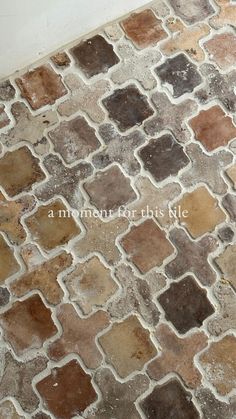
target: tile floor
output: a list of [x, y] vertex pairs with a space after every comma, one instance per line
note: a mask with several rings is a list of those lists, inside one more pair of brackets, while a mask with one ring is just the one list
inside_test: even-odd
[[236, 413], [236, 168], [236, 2], [227, 0], [157, 0], [147, 7], [103, 28], [39, 63], [0, 83], [0, 326], [2, 338], [0, 344], [0, 418], [65, 419], [77, 418], [100, 419], [236, 419]]

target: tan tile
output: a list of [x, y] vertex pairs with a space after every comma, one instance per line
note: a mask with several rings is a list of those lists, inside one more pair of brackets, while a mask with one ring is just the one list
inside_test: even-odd
[[10, 119], [8, 117], [7, 113], [5, 111], [5, 107], [4, 105], [0, 105], [0, 129], [4, 128], [6, 126], [10, 123]]
[[52, 56], [51, 59], [56, 67], [64, 69], [63, 68], [69, 67], [68, 66], [70, 65], [71, 61], [69, 57], [66, 53], [67, 52], [58, 52], [58, 53]]
[[228, 175], [231, 180], [233, 184], [233, 188], [236, 189], [236, 165], [234, 165], [232, 166], [226, 170], [227, 175]]
[[236, 288], [236, 245], [232, 243], [232, 245], [227, 246], [223, 252], [215, 260], [215, 261], [221, 270], [223, 274], [223, 279], [230, 282], [233, 287]]
[[15, 407], [11, 401], [7, 400], [0, 404], [0, 418], [3, 419], [23, 419], [23, 416], [19, 415]]
[[0, 268], [0, 283], [3, 284], [6, 279], [17, 272], [20, 268], [20, 267], [14, 256], [13, 252], [7, 244], [2, 235], [0, 235], [0, 257], [1, 261]]
[[235, 26], [236, 16], [236, 8], [234, 4], [229, 0], [215, 0], [215, 1], [220, 8], [220, 10], [218, 14], [210, 19], [210, 24], [215, 28], [220, 28], [225, 26], [226, 25], [230, 25]]
[[225, 70], [229, 67], [235, 65], [236, 59], [236, 37], [233, 33], [225, 32], [226, 33], [217, 34], [211, 39], [204, 43], [204, 45], [209, 54], [211, 61], [215, 61], [221, 69]]

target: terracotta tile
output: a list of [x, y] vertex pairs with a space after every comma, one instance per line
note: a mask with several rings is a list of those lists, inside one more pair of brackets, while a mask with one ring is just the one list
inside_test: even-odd
[[39, 295], [36, 294], [23, 301], [18, 301], [13, 304], [10, 309], [1, 314], [0, 319], [0, 323], [4, 331], [4, 336], [7, 341], [9, 341], [18, 356], [24, 354], [27, 349], [37, 349], [41, 347], [45, 341], [57, 333], [57, 329], [52, 320], [51, 315], [51, 311], [44, 304]]
[[10, 119], [8, 117], [7, 113], [5, 111], [5, 107], [4, 105], [0, 105], [0, 129], [5, 127], [5, 126], [9, 125], [10, 121]]
[[[39, 165], [39, 159], [35, 158], [27, 147], [24, 146], [20, 148], [11, 152], [6, 152], [4, 156], [0, 160], [0, 182], [3, 187], [9, 196], [13, 196], [18, 194], [22, 192], [29, 191], [34, 183], [42, 181], [45, 177]], [[12, 167], [15, 167], [13, 172]], [[24, 161], [24, 164], [21, 162]]]
[[0, 270], [0, 284], [3, 284], [6, 279], [17, 272], [20, 268], [20, 267], [16, 259], [12, 250], [7, 244], [5, 240], [1, 234], [0, 235], [0, 257], [1, 261]]
[[160, 188], [155, 187], [148, 178], [138, 177], [136, 181], [135, 186], [139, 193], [139, 200], [132, 203], [127, 207], [131, 211], [131, 215], [128, 217], [132, 220], [137, 220], [148, 214], [152, 215], [153, 210], [153, 215], [160, 225], [164, 227], [170, 225], [175, 222], [175, 217], [171, 217], [169, 213], [169, 206], [170, 202], [176, 198], [181, 192], [181, 186], [177, 183], [170, 183]]
[[216, 62], [219, 67], [224, 70], [231, 66], [235, 65], [236, 59], [236, 37], [233, 33], [227, 32], [217, 34], [210, 39], [204, 43], [204, 46], [208, 52], [211, 60]]
[[105, 267], [97, 256], [94, 256], [86, 262], [77, 264], [72, 272], [65, 276], [64, 281], [70, 296], [70, 300], [77, 303], [86, 315], [92, 312], [92, 310], [105, 304], [110, 297], [117, 291], [118, 287], [114, 280], [113, 280], [109, 269]]
[[189, 158], [185, 153], [182, 146], [179, 144], [171, 134], [165, 134], [158, 138], [149, 140], [148, 144], [143, 147], [139, 152], [139, 154], [144, 164], [144, 169], [151, 173], [154, 179], [158, 182], [163, 180], [172, 175], [177, 175], [179, 171], [185, 167], [189, 162]]
[[37, 209], [36, 213], [25, 219], [25, 223], [29, 229], [32, 236], [40, 246], [47, 250], [51, 250], [60, 245], [64, 245], [70, 240], [81, 232], [80, 227], [76, 224], [74, 219], [70, 212], [60, 200], [57, 200], [47, 205], [41, 206]]
[[188, 60], [184, 53], [182, 53], [168, 59], [154, 70], [160, 79], [162, 85], [168, 89], [174, 98], [178, 98], [186, 93], [192, 92], [202, 81], [200, 74], [198, 71], [196, 66], [192, 62]]
[[203, 86], [201, 89], [197, 90], [195, 94], [202, 105], [209, 102], [213, 99], [219, 100], [226, 109], [230, 112], [236, 112], [236, 94], [234, 88], [236, 81], [236, 71], [234, 70], [226, 74], [222, 74], [211, 64], [206, 63], [201, 66], [200, 71], [203, 76], [205, 81]]
[[234, 291], [230, 285], [225, 280], [221, 280], [223, 281], [217, 283], [214, 288], [213, 292], [215, 297], [218, 301], [219, 305], [218, 311], [214, 317], [209, 321], [207, 326], [210, 333], [213, 335], [217, 336], [229, 330], [230, 329], [235, 327], [236, 317], [236, 295]]
[[231, 392], [235, 388], [236, 382], [236, 367], [235, 363], [236, 349], [236, 338], [232, 335], [227, 335], [220, 340], [212, 343], [208, 349], [202, 353], [199, 359], [202, 368], [205, 374], [207, 380], [215, 387], [217, 391], [220, 395], [224, 396]]
[[56, 367], [51, 370], [51, 373], [35, 385], [42, 398], [45, 406], [57, 419], [68, 419], [73, 417], [79, 413], [81, 413], [92, 403], [96, 401], [97, 395], [91, 383], [91, 376], [84, 371], [76, 360], [73, 360], [61, 367]]
[[166, 266], [166, 274], [175, 279], [190, 271], [194, 273], [203, 285], [211, 285], [216, 280], [216, 274], [209, 263], [208, 258], [209, 254], [217, 249], [217, 241], [213, 236], [208, 235], [197, 241], [191, 241], [184, 230], [175, 228], [170, 233], [170, 238], [177, 250], [177, 257]]
[[236, 408], [236, 399], [232, 398], [229, 403], [224, 402], [217, 399], [213, 393], [207, 388], [202, 387], [196, 391], [195, 396], [199, 404], [204, 416], [208, 419], [231, 419], [235, 416]]
[[92, 161], [96, 168], [102, 169], [106, 167], [110, 164], [114, 162], [119, 163], [128, 174], [133, 175], [137, 174], [140, 170], [140, 165], [136, 158], [134, 154], [134, 150], [142, 144], [145, 140], [145, 136], [139, 131], [135, 131], [128, 135], [124, 136], [119, 134], [119, 133], [112, 124], [104, 124], [99, 127], [99, 133], [105, 143], [105, 148], [104, 148], [93, 155]]
[[131, 14], [127, 19], [123, 20], [121, 24], [128, 38], [130, 38], [133, 42], [138, 48], [145, 48], [149, 46], [154, 46], [160, 41], [167, 37], [167, 33], [162, 26], [162, 21], [156, 17], [154, 13], [149, 9], [147, 9], [138, 13]]
[[100, 73], [106, 73], [109, 68], [113, 66], [119, 62], [119, 58], [115, 53], [112, 45], [107, 42], [100, 34], [95, 36], [80, 43], [80, 44], [72, 48], [71, 51], [76, 63], [82, 70], [86, 75], [87, 77], [91, 77]]
[[122, 234], [127, 229], [128, 225], [128, 221], [126, 218], [122, 217], [112, 220], [108, 222], [104, 222], [96, 217], [90, 216], [92, 217], [82, 218], [83, 223], [86, 229], [86, 235], [76, 244], [75, 249], [76, 253], [81, 257], [87, 256], [90, 252], [100, 252], [104, 257], [108, 263], [113, 263], [117, 262], [120, 258], [120, 253], [117, 247], [115, 242], [118, 235]]
[[165, 55], [171, 55], [176, 52], [183, 51], [190, 56], [190, 58], [196, 61], [203, 61], [205, 57], [204, 49], [199, 45], [199, 41], [210, 33], [210, 28], [207, 24], [203, 23], [198, 24], [193, 27], [189, 27], [184, 25], [181, 20], [175, 17], [170, 17], [167, 21], [167, 28], [174, 34], [170, 36], [172, 37], [162, 44], [161, 48]]
[[26, 213], [34, 208], [35, 202], [34, 198], [31, 196], [25, 196], [21, 198], [16, 201], [10, 201], [5, 199], [4, 195], [0, 191], [0, 216], [1, 230], [7, 235], [10, 242], [18, 245], [25, 241], [26, 233], [21, 223], [21, 217]]
[[47, 201], [54, 197], [54, 195], [60, 195], [64, 197], [70, 205], [76, 209], [82, 207], [84, 200], [82, 195], [80, 191], [80, 181], [84, 180], [88, 176], [92, 174], [93, 170], [90, 164], [86, 162], [82, 162], [76, 165], [71, 168], [66, 167], [58, 156], [53, 154], [50, 154], [45, 157], [43, 163], [51, 177], [47, 181], [38, 186], [34, 192], [38, 199], [43, 201]]
[[224, 167], [229, 165], [232, 161], [232, 154], [225, 150], [210, 155], [203, 153], [201, 147], [196, 144], [191, 143], [186, 147], [186, 151], [187, 155], [191, 158], [192, 163], [190, 168], [181, 175], [180, 179], [183, 184], [187, 187], [195, 186], [198, 183], [202, 182], [206, 184], [210, 187], [212, 191], [218, 194], [223, 194], [227, 192], [228, 187], [223, 178], [221, 172]]
[[236, 251], [236, 245], [232, 243], [232, 245], [227, 246], [223, 252], [215, 260], [216, 263], [221, 270], [224, 276], [224, 280], [229, 281], [231, 285], [235, 288], [236, 288], [236, 257], [235, 259]]
[[69, 57], [66, 53], [67, 52], [58, 52], [58, 53], [52, 56], [51, 59], [55, 66], [62, 69], [68, 67], [70, 65], [71, 61]]
[[131, 372], [142, 370], [145, 363], [155, 356], [157, 352], [150, 338], [149, 331], [142, 326], [136, 316], [131, 315], [120, 323], [114, 323], [111, 329], [100, 337], [99, 338], [99, 342], [103, 349], [106, 355], [106, 361], [112, 364], [119, 376], [123, 378], [127, 377]]
[[[192, 236], [192, 237], [196, 238], [208, 232], [212, 232], [218, 224], [222, 223], [225, 220], [226, 216], [219, 206], [217, 199], [211, 195], [208, 191], [205, 186], [201, 186], [191, 192], [186, 193], [176, 205], [181, 207], [182, 214], [179, 218], [181, 223], [188, 231]], [[185, 215], [182, 211], [186, 211]]]
[[170, 4], [174, 10], [176, 14], [180, 17], [189, 25], [196, 23], [203, 20], [214, 13], [214, 10], [208, 0], [191, 0], [186, 4], [185, 0], [170, 0]]
[[0, 100], [3, 101], [7, 101], [12, 100], [15, 96], [15, 89], [12, 85], [10, 81], [11, 80], [6, 80], [2, 82], [0, 82]]
[[150, 90], [154, 88], [157, 84], [156, 79], [153, 75], [151, 68], [159, 62], [161, 58], [160, 52], [154, 49], [146, 51], [145, 49], [142, 53], [137, 53], [136, 49], [131, 45], [127, 43], [122, 43], [117, 46], [117, 50], [119, 54], [123, 61], [121, 66], [112, 72], [111, 77], [114, 83], [121, 84], [131, 79], [135, 79], [139, 81], [142, 85], [144, 89]]
[[216, 105], [208, 109], [200, 111], [198, 115], [190, 120], [190, 125], [194, 132], [196, 139], [203, 144], [207, 151], [213, 151], [219, 147], [227, 145], [236, 135], [236, 127], [233, 125], [232, 120], [229, 116], [227, 116], [220, 106]]
[[113, 166], [104, 171], [97, 172], [94, 177], [90, 180], [84, 183], [83, 186], [90, 198], [90, 202], [97, 207], [99, 211], [104, 211], [105, 217], [111, 210], [111, 213], [118, 210], [118, 208], [128, 204], [137, 198], [137, 197], [132, 187], [131, 187], [129, 178], [125, 176], [118, 166]]
[[166, 281], [164, 276], [155, 272], [145, 277], [145, 279], [141, 279], [135, 275], [130, 267], [123, 264], [115, 268], [115, 276], [122, 288], [122, 290], [111, 302], [108, 307], [108, 311], [111, 315], [113, 317], [121, 319], [130, 313], [133, 312], [139, 313], [148, 324], [155, 325], [159, 322], [159, 312], [153, 300], [153, 295], [160, 291], [165, 285]]
[[26, 273], [12, 283], [10, 287], [12, 293], [18, 297], [22, 297], [30, 291], [39, 289], [42, 293], [47, 301], [51, 304], [59, 304], [61, 301], [64, 294], [57, 280], [58, 275], [64, 270], [70, 266], [72, 262], [72, 256], [63, 251], [62, 253], [47, 261], [42, 264], [37, 265], [32, 269], [28, 269]]
[[192, 401], [192, 396], [190, 392], [186, 391], [184, 387], [180, 383], [177, 379], [172, 379], [159, 386], [156, 386], [153, 390], [141, 403], [141, 408], [145, 414], [147, 419], [165, 419], [172, 416], [176, 419], [190, 418], [193, 419], [199, 419], [200, 417], [198, 412]]
[[16, 82], [21, 91], [22, 97], [26, 99], [34, 110], [36, 110], [46, 105], [52, 105], [56, 100], [65, 95], [67, 91], [64, 85], [61, 80], [61, 76], [54, 72], [54, 71], [50, 65], [43, 65], [31, 71], [29, 71], [19, 78], [16, 79]]
[[82, 79], [75, 74], [68, 74], [64, 79], [66, 84], [71, 91], [70, 97], [65, 101], [58, 106], [58, 111], [61, 115], [66, 116], [70, 116], [79, 110], [84, 111], [94, 122], [101, 123], [105, 118], [105, 114], [100, 105], [99, 100], [109, 91], [110, 85], [109, 81], [105, 80], [99, 80], [94, 83], [88, 85], [84, 83]]
[[155, 335], [161, 346], [161, 355], [150, 363], [147, 370], [149, 375], [157, 381], [161, 379], [169, 373], [175, 373], [179, 375], [188, 387], [193, 388], [198, 387], [201, 382], [201, 375], [194, 363], [194, 356], [199, 352], [203, 350], [203, 348], [207, 346], [207, 336], [202, 332], [195, 333], [185, 338], [179, 338], [166, 324], [162, 324], [158, 327]]
[[136, 125], [141, 125], [143, 121], [149, 117], [154, 113], [152, 109], [149, 105], [146, 96], [141, 93], [136, 86], [132, 84], [124, 88], [115, 90], [113, 94], [109, 96], [102, 101], [104, 105], [108, 111], [110, 118], [115, 121], [118, 127], [122, 132]]
[[69, 121], [65, 121], [61, 122], [57, 128], [49, 132], [49, 137], [53, 143], [55, 151], [61, 154], [66, 163], [72, 163], [79, 159], [85, 158], [92, 152], [96, 150], [100, 145], [100, 143], [97, 138], [95, 131], [87, 122], [84, 117], [79, 116]]
[[7, 288], [1, 287], [0, 288], [0, 307], [2, 307], [8, 304], [8, 303], [10, 299], [10, 294]]
[[141, 272], [141, 273], [145, 273], [156, 266], [161, 266], [165, 259], [172, 254], [174, 250], [168, 239], [167, 239], [164, 231], [160, 229], [156, 223], [151, 219], [149, 219], [137, 226], [133, 226], [130, 231], [122, 238], [121, 243], [122, 246], [127, 253], [129, 258], [137, 267]]
[[56, 123], [58, 119], [56, 112], [50, 110], [37, 115], [32, 115], [31, 113], [25, 104], [21, 102], [15, 102], [11, 108], [11, 113], [13, 114], [15, 121], [14, 127], [10, 129], [6, 134], [1, 134], [1, 142], [8, 147], [19, 143], [19, 141], [26, 141], [30, 143], [38, 154], [43, 154], [49, 150], [49, 145], [47, 140], [44, 135], [46, 129]]
[[210, 24], [215, 28], [220, 28], [225, 26], [228, 25], [235, 27], [236, 12], [236, 8], [234, 4], [229, 0], [215, 0], [216, 4], [220, 7], [220, 10], [218, 14], [210, 19]]
[[[144, 128], [147, 134], [153, 136], [160, 133], [163, 130], [169, 129], [175, 137], [179, 142], [187, 142], [190, 138], [190, 131], [186, 122], [186, 118], [190, 117], [197, 109], [197, 103], [190, 99], [188, 99], [177, 104], [173, 104], [168, 98], [166, 94], [161, 92], [157, 92], [152, 95], [152, 101], [154, 104], [156, 111], [156, 115], [145, 123]], [[162, 110], [165, 109], [165, 112]]]
[[236, 164], [233, 165], [229, 168], [226, 170], [226, 172], [228, 176], [231, 180], [233, 184], [233, 187], [236, 191]]
[[204, 320], [215, 312], [214, 311], [213, 307], [209, 301], [205, 290], [199, 286], [192, 276], [189, 275], [177, 283], [172, 283], [168, 289], [157, 298], [163, 309], [167, 320], [172, 322], [180, 334], [185, 333], [195, 327], [201, 327]]
[[236, 220], [236, 197], [234, 194], [230, 194], [228, 193], [223, 197], [222, 202], [223, 207], [225, 208], [228, 213], [230, 217], [231, 221], [235, 222]]
[[234, 232], [231, 228], [227, 226], [224, 226], [218, 230], [218, 235], [222, 242], [230, 242], [232, 241], [234, 236]]
[[129, 417], [133, 419], [139, 419], [141, 418], [134, 403], [137, 398], [145, 391], [147, 390], [149, 382], [148, 378], [144, 375], [139, 374], [137, 375], [127, 382], [123, 383], [118, 382], [108, 368], [107, 368], [96, 371], [95, 380], [102, 394], [102, 399], [96, 406], [91, 409], [91, 415], [89, 411], [88, 414], [87, 419], [92, 419], [95, 417], [101, 419], [108, 419], [114, 417], [117, 419], [124, 419], [125, 417]]
[[108, 314], [103, 311], [99, 311], [87, 318], [80, 318], [72, 304], [64, 304], [57, 309], [57, 317], [62, 326], [62, 336], [51, 344], [48, 351], [49, 357], [54, 360], [58, 360], [71, 353], [75, 353], [79, 355], [88, 368], [96, 368], [102, 363], [102, 356], [96, 344], [95, 339], [96, 335], [109, 326], [109, 319]]

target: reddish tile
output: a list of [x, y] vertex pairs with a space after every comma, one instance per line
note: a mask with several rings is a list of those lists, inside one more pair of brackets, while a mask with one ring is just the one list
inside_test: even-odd
[[210, 19], [210, 24], [215, 28], [220, 28], [225, 26], [228, 25], [235, 27], [236, 12], [236, 8], [234, 4], [229, 0], [215, 0], [215, 3], [219, 6], [220, 10], [219, 11], [215, 16]]
[[14, 256], [13, 252], [7, 244], [5, 240], [1, 234], [0, 236], [0, 256], [1, 260], [0, 271], [0, 283], [3, 284], [6, 279], [17, 272], [20, 268], [20, 267], [17, 261]]
[[217, 34], [212, 38], [203, 44], [207, 50], [209, 54], [210, 59], [216, 62], [218, 66], [224, 70], [231, 66], [235, 65], [236, 59], [236, 36], [232, 33], [227, 32], [223, 33]]

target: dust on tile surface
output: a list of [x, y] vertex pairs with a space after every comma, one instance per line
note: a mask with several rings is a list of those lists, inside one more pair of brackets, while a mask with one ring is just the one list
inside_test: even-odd
[[236, 244], [235, 240], [236, 204], [236, 3], [229, 0], [156, 0], [150, 4], [94, 32], [27, 69], [0, 82], [0, 365], [0, 419], [127, 419], [236, 419]]

